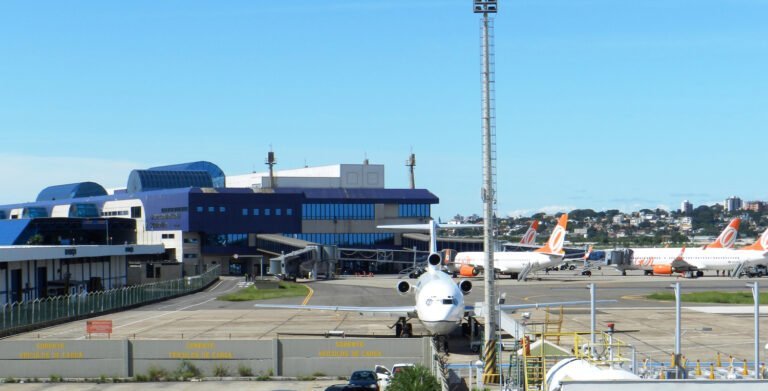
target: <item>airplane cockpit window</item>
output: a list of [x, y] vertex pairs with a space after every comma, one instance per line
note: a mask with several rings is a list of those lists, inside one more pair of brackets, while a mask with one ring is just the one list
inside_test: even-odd
[[450, 298], [443, 299], [442, 302], [445, 305], [451, 305], [455, 304], [453, 298], [449, 297]]

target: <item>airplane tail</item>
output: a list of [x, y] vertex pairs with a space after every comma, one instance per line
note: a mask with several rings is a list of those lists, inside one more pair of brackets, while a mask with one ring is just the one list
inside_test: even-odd
[[735, 242], [738, 235], [738, 231], [740, 224], [740, 218], [734, 218], [729, 224], [722, 232], [715, 241], [705, 246], [705, 248], [733, 248]]
[[563, 245], [565, 239], [568, 216], [567, 214], [563, 214], [558, 220], [558, 224], [553, 231], [547, 243], [541, 248], [535, 250], [535, 252], [547, 254], [555, 254], [560, 255], [564, 254]]
[[537, 236], [537, 231], [539, 223], [538, 220], [534, 220], [529, 228], [523, 236], [519, 244], [529, 245], [533, 245]]
[[752, 245], [740, 248], [744, 250], [768, 251], [768, 228], [763, 233]]

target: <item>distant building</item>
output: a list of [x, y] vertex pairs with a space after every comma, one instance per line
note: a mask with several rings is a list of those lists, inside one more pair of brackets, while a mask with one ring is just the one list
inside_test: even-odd
[[733, 212], [738, 210], [742, 208], [742, 201], [739, 197], [733, 196], [728, 198], [727, 198], [724, 203], [724, 207], [727, 212]]
[[681, 203], [681, 207], [680, 209], [683, 214], [688, 215], [692, 214], [693, 210], [693, 204], [688, 201], [689, 200], [685, 200]]
[[742, 208], [743, 210], [747, 210], [755, 212], [762, 212], [767, 209], [766, 208], [766, 203], [762, 201], [748, 201], [743, 204]]

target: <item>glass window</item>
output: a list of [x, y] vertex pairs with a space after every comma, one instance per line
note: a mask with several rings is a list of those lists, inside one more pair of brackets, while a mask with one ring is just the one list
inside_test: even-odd
[[201, 206], [197, 206], [196, 211], [199, 212], [203, 212], [204, 210], [205, 209]]
[[265, 208], [264, 211], [264, 215], [266, 216], [270, 216], [271, 214], [271, 209], [269, 208]]
[[259, 210], [258, 208], [254, 208], [253, 211], [253, 216], [259, 216]]
[[226, 208], [224, 206], [220, 206], [219, 208], [219, 212], [223, 212], [222, 213], [226, 211]]
[[244, 216], [248, 216], [249, 212], [248, 214], [249, 210], [247, 208], [243, 208], [242, 211], [242, 215]]
[[286, 211], [286, 215], [288, 216], [292, 216], [293, 214], [293, 209], [291, 208], [287, 208]]
[[208, 208], [208, 212], [215, 212], [215, 207], [209, 206]]
[[281, 216], [282, 214], [282, 209], [280, 208], [276, 208], [275, 211], [275, 215], [277, 216]]

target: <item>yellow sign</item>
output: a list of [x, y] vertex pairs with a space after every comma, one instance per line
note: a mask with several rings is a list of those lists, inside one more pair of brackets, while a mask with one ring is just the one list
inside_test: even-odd
[[233, 352], [223, 352], [215, 351], [216, 347], [216, 343], [212, 342], [188, 342], [185, 347], [188, 351], [169, 352], [169, 358], [174, 359], [233, 359], [234, 357]]
[[[365, 358], [376, 357], [382, 357], [383, 353], [381, 351], [353, 350], [321, 350], [318, 354], [319, 357], [328, 357], [343, 358], [347, 357], [352, 358], [357, 358], [361, 357]], [[334, 346], [339, 349], [361, 349], [365, 347], [365, 343], [361, 341], [337, 341]]]
[[66, 349], [66, 347], [64, 343], [38, 343], [35, 345], [36, 351], [30, 352], [20, 352], [18, 358], [24, 360], [56, 359], [84, 359], [85, 357], [84, 352], [74, 352], [62, 351]]

